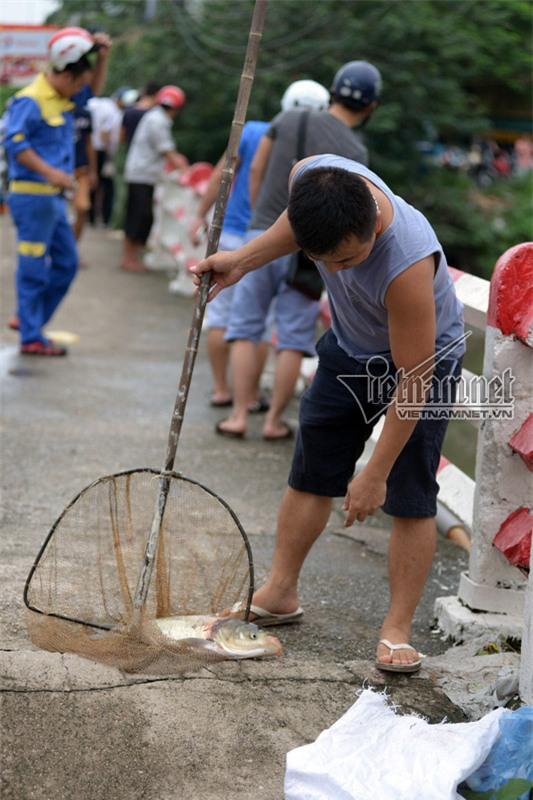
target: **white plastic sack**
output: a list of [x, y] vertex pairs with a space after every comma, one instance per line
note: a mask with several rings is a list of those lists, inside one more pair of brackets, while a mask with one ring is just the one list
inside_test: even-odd
[[190, 294], [195, 293], [192, 279], [186, 270], [190, 265], [195, 264], [205, 256], [205, 241], [196, 247], [191, 243], [188, 233], [190, 225], [195, 217], [200, 195], [205, 189], [212, 166], [202, 161], [191, 166], [183, 173], [175, 172], [165, 172], [154, 193], [154, 220], [147, 244], [149, 252], [145, 256], [145, 265], [151, 270], [161, 270], [178, 273], [190, 289]]
[[506, 709], [497, 709], [476, 722], [431, 724], [413, 715], [400, 716], [388, 705], [386, 696], [371, 690], [364, 690], [354, 705], [330, 728], [322, 732], [314, 743], [293, 750], [288, 753], [285, 780], [285, 800], [458, 800], [457, 787], [483, 763], [499, 733], [499, 719]]

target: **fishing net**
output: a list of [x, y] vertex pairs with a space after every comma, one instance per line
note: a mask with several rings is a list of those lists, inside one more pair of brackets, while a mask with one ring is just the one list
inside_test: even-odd
[[119, 473], [101, 478], [83, 490], [66, 508], [51, 529], [28, 576], [24, 594], [29, 635], [36, 645], [46, 650], [75, 653], [132, 672], [180, 673], [217, 659], [216, 654], [197, 649], [188, 642], [172, 642], [160, 633], [155, 620], [162, 617], [189, 615], [222, 615], [235, 603], [249, 604], [253, 586], [253, 570], [250, 547], [246, 535], [234, 513], [216, 494], [194, 481], [172, 472], [157, 548], [153, 576], [140, 620], [134, 618], [133, 600], [159, 490], [159, 472], [144, 469]]
[[[221, 656], [201, 647], [194, 635], [182, 641], [162, 635], [156, 620], [169, 617], [222, 616], [238, 601], [246, 618], [253, 590], [253, 566], [248, 540], [234, 513], [224, 501], [207, 488], [173, 471], [211, 280], [210, 272], [202, 273], [184, 356], [178, 391], [171, 421], [162, 473], [147, 469], [129, 471], [100, 478], [77, 496], [54, 524], [29, 574], [24, 593], [30, 637], [35, 644], [47, 650], [77, 653], [129, 671], [182, 672]], [[205, 256], [217, 251], [226, 205], [234, 175], [240, 137], [245, 119], [266, 12], [267, 0], [256, 0], [237, 100]], [[279, 643], [270, 642], [275, 652]]]

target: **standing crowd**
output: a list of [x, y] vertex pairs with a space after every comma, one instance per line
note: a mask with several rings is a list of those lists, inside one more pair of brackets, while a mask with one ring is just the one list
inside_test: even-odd
[[[300, 405], [300, 419], [288, 488], [280, 506], [275, 554], [268, 580], [254, 594], [250, 617], [265, 625], [284, 624], [302, 619], [298, 587], [300, 572], [309, 550], [328, 522], [333, 497], [343, 497], [347, 526], [381, 508], [393, 518], [389, 559], [390, 605], [377, 642], [376, 667], [387, 671], [416, 672], [423, 657], [409, 642], [412, 620], [426, 581], [435, 548], [436, 476], [447, 420], [422, 413], [434, 402], [452, 404], [464, 350], [462, 308], [456, 297], [441, 245], [426, 217], [399, 197], [369, 167], [363, 129], [379, 106], [382, 82], [376, 66], [360, 60], [341, 65], [328, 89], [309, 79], [290, 84], [281, 100], [281, 112], [271, 121], [246, 122], [240, 143], [235, 180], [225, 216], [220, 251], [191, 269], [197, 282], [204, 271], [212, 271], [212, 289], [207, 318], [207, 342], [214, 383], [211, 405], [230, 408], [229, 415], [215, 426], [218, 435], [240, 440], [247, 435], [248, 413], [265, 412], [262, 436], [267, 441], [286, 440], [295, 434], [284, 418], [304, 356], [319, 354], [318, 370]], [[153, 193], [165, 164], [178, 171], [187, 167], [187, 159], [177, 151], [170, 128], [187, 98], [178, 86], [148, 86], [139, 100], [125, 87], [110, 98], [100, 98], [111, 41], [103, 34], [92, 35], [80, 28], [65, 28], [50, 38], [50, 68], [15, 96], [8, 111], [5, 136], [10, 178], [9, 206], [17, 231], [17, 318], [23, 354], [62, 356], [66, 350], [46, 337], [42, 330], [67, 292], [79, 265], [75, 237], [80, 237], [85, 217], [109, 225], [113, 206], [115, 157], [121, 139], [128, 148], [125, 166], [127, 190], [125, 234], [121, 267], [132, 272], [143, 270], [142, 251], [151, 229]], [[197, 244], [217, 192], [225, 156], [220, 157], [189, 231], [190, 241]], [[274, 384], [269, 403], [258, 393], [259, 379], [272, 338], [276, 353]], [[315, 338], [319, 298], [326, 287], [333, 325], [316, 345]], [[369, 462], [354, 478], [357, 462], [379, 416], [386, 420]], [[382, 397], [368, 393], [368, 380], [376, 356], [389, 375]], [[67, 221], [66, 194], [73, 191], [76, 216], [74, 232]], [[396, 410], [403, 396], [420, 416], [402, 417]], [[350, 378], [349, 389], [338, 378]]]

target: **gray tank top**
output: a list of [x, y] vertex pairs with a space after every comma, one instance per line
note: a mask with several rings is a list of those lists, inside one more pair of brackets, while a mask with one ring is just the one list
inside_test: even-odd
[[436, 350], [451, 346], [447, 357], [458, 358], [464, 353], [465, 345], [460, 338], [464, 331], [462, 303], [457, 298], [444, 253], [433, 229], [423, 214], [393, 193], [378, 176], [362, 164], [334, 155], [319, 155], [303, 165], [294, 176], [294, 181], [308, 169], [332, 166], [352, 172], [368, 180], [384, 193], [392, 204], [393, 216], [391, 224], [377, 240], [368, 258], [358, 266], [334, 273], [328, 272], [322, 262], [316, 262], [327, 289], [331, 308], [332, 328], [340, 347], [350, 356], [360, 358], [380, 353], [390, 353], [387, 309], [384, 303], [386, 291], [392, 281], [413, 263], [434, 254], [437, 268], [434, 279], [434, 293], [436, 312]]

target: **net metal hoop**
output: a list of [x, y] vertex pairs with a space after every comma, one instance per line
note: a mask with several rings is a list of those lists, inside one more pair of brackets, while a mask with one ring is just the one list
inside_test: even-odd
[[[53, 617], [88, 627], [106, 631], [113, 630], [114, 626], [93, 623], [73, 617], [52, 612], [46, 612], [30, 604], [28, 597], [31, 582], [34, 574], [40, 562], [57, 527], [67, 513], [83, 494], [98, 484], [119, 477], [127, 476], [136, 473], [147, 473], [157, 477], [161, 475], [161, 471], [151, 468], [140, 468], [127, 470], [100, 477], [79, 492], [63, 510], [50, 529], [33, 563], [26, 580], [23, 592], [23, 602], [27, 609], [44, 616]], [[235, 513], [225, 501], [213, 491], [199, 482], [185, 476], [178, 472], [170, 471], [163, 474], [198, 487], [209, 494], [223, 506], [232, 518], [244, 542], [247, 557], [250, 578], [245, 610], [244, 619], [248, 619], [254, 588], [255, 577], [251, 546], [247, 535]]]

